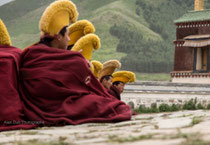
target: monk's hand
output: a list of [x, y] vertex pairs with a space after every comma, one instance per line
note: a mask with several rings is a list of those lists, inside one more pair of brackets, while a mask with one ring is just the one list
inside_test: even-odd
[[91, 65], [91, 62], [90, 61], [86, 59], [87, 63], [90, 69]]
[[88, 75], [85, 80], [85, 84], [88, 85], [90, 83], [91, 79], [90, 75], [89, 77]]

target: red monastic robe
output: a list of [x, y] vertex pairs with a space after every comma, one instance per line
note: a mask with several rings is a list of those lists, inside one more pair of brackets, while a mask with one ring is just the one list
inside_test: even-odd
[[131, 118], [131, 109], [123, 102], [118, 100], [109, 94], [91, 72], [85, 58], [78, 52], [76, 52], [49, 47], [43, 44], [38, 44], [25, 49], [22, 55], [22, 62], [20, 68], [20, 73], [21, 77], [20, 84], [20, 90], [24, 103], [24, 110], [28, 120], [44, 122], [43, 126], [57, 125], [72, 124], [72, 125], [91, 122], [114, 122], [128, 120]]
[[[110, 94], [119, 100], [121, 100], [121, 96], [119, 91], [113, 84], [108, 91], [109, 93]], [[138, 115], [138, 113], [134, 110], [132, 110], [132, 115]]]
[[21, 100], [18, 91], [18, 80], [19, 70], [20, 56], [22, 51], [19, 49], [14, 47], [8, 46], [0, 46], [0, 131], [10, 130], [17, 129], [26, 129], [34, 127], [33, 125], [29, 125], [24, 123], [22, 119], [23, 117], [23, 110]]
[[110, 94], [119, 100], [121, 100], [121, 98], [119, 90], [113, 85], [112, 85], [108, 91], [109, 93]]

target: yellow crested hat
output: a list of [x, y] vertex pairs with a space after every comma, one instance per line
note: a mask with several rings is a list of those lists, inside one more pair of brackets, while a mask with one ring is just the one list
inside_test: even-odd
[[97, 77], [95, 78], [99, 78], [99, 74], [100, 72], [103, 68], [103, 64], [101, 62], [94, 60], [92, 61], [91, 62], [91, 72]]
[[113, 82], [119, 81], [125, 83], [131, 82], [130, 83], [135, 81], [136, 79], [136, 77], [134, 73], [130, 71], [120, 71], [116, 72], [112, 74], [113, 78], [113, 79], [112, 83]]
[[0, 45], [4, 45], [11, 46], [11, 42], [9, 34], [6, 27], [1, 19], [0, 20]]
[[42, 32], [42, 34], [48, 34], [51, 36], [53, 36], [59, 33], [63, 27], [68, 26], [69, 26], [70, 23], [73, 23], [77, 21], [78, 15], [77, 9], [74, 3], [68, 0], [57, 0], [49, 5], [44, 12], [41, 18], [39, 23], [39, 27]]
[[100, 79], [104, 76], [108, 75], [112, 75], [116, 68], [120, 69], [121, 65], [121, 63], [117, 60], [110, 60], [103, 63], [103, 69], [99, 75]]
[[79, 38], [80, 38], [85, 35], [90, 33], [94, 33], [95, 31], [95, 29], [92, 23], [87, 20], [82, 20], [75, 22], [75, 23], [68, 27], [69, 31], [69, 38], [70, 36], [69, 46], [75, 44]]
[[90, 60], [92, 57], [92, 52], [94, 48], [96, 50], [100, 48], [101, 44], [100, 45], [100, 40], [98, 36], [94, 34], [88, 34], [84, 36], [79, 39], [75, 44], [71, 50], [74, 51], [81, 51], [82, 55], [88, 60]]

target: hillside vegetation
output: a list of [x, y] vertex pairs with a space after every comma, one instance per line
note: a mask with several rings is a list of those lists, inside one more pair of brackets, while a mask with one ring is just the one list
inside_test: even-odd
[[[127, 69], [140, 72], [169, 72], [173, 69], [174, 49], [173, 41], [175, 38], [175, 24], [172, 22], [181, 16], [189, 10], [193, 10], [194, 1], [190, 0], [102, 0], [72, 0], [77, 6], [79, 13], [79, 20], [86, 19], [92, 22], [96, 29], [96, 34], [100, 36], [102, 47], [93, 54], [93, 59], [95, 59], [103, 62], [110, 59], [119, 59], [122, 63], [123, 69]], [[0, 16], [6, 24], [12, 39], [13, 45], [20, 48], [24, 48], [31, 44], [38, 41], [40, 36], [39, 28], [38, 26], [40, 17], [45, 9], [53, 0], [16, 0], [0, 7]], [[210, 1], [206, 1], [206, 6], [208, 9]]]

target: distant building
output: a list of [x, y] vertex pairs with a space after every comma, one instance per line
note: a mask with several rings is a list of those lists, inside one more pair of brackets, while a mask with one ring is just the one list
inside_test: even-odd
[[204, 10], [204, 0], [195, 0], [195, 7], [194, 11], [192, 11], [188, 12], [181, 17], [177, 20], [175, 20], [175, 23], [177, 27], [176, 30], [176, 40], [174, 41], [175, 47], [174, 70], [175, 71], [171, 72], [172, 82], [187, 83], [197, 83], [210, 84], [210, 10]]

